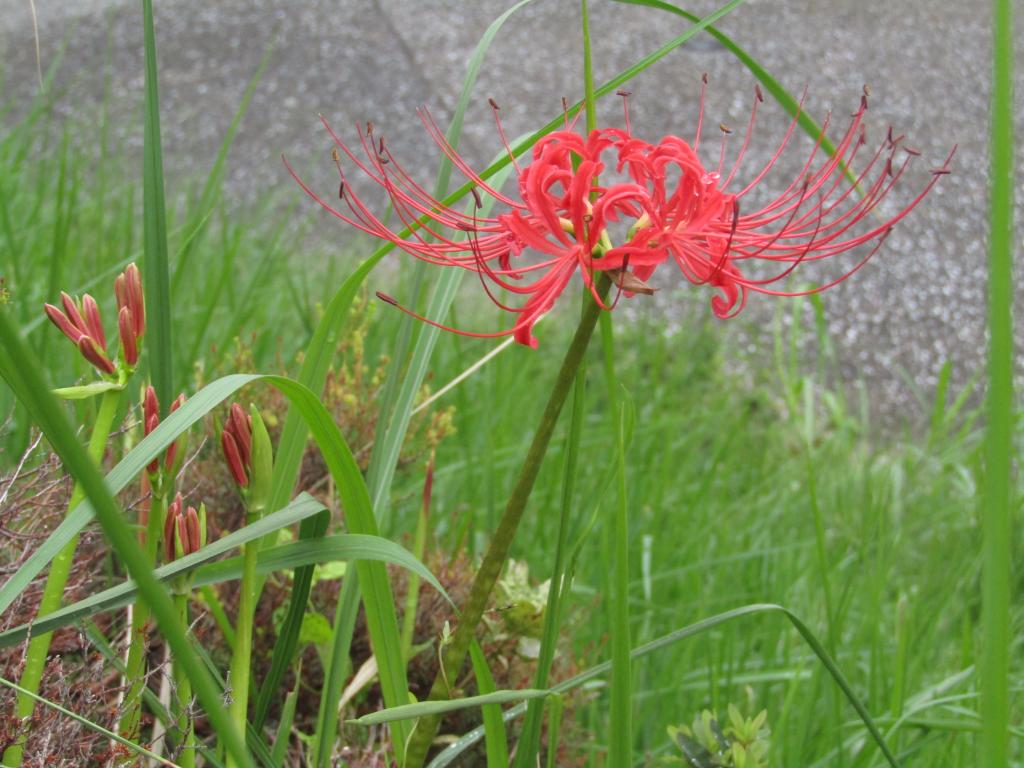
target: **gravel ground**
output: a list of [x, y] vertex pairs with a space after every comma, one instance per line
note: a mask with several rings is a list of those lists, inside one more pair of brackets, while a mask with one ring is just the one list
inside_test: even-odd
[[[887, 242], [884, 252], [854, 279], [826, 295], [829, 323], [842, 373], [868, 381], [871, 403], [888, 416], [920, 413], [944, 361], [953, 361], [955, 382], [965, 382], [984, 360], [989, 4], [981, 0], [794, 0], [790, 2], [749, 2], [719, 25], [792, 91], [808, 88], [808, 110], [819, 118], [831, 108], [840, 120], [857, 104], [864, 83], [872, 87], [869, 135], [879, 140], [891, 123], [924, 153], [922, 171], [903, 187], [907, 195], [928, 176], [923, 169], [939, 165], [953, 143], [959, 145], [953, 171]], [[509, 4], [506, 0], [292, 0], [157, 0], [164, 147], [171, 191], [209, 167], [245, 86], [269, 45], [271, 60], [231, 152], [228, 193], [238, 204], [293, 187], [278, 158], [282, 151], [326, 190], [334, 187], [319, 112], [342, 129], [369, 118], [387, 134], [390, 146], [424, 175], [432, 172], [437, 156], [413, 113], [427, 104], [443, 123], [455, 104], [468, 58], [487, 25]], [[578, 3], [567, 0], [538, 0], [511, 17], [488, 54], [466, 122], [465, 155], [483, 165], [499, 148], [486, 98], [498, 100], [508, 134], [517, 135], [558, 113], [562, 96], [581, 93]], [[44, 68], [63, 46], [60, 113], [71, 120], [98, 114], [106, 60], [115, 129], [128, 152], [138, 152], [141, 141], [141, 35], [137, 2], [36, 0]], [[649, 138], [692, 132], [700, 74], [709, 72], [708, 121], [745, 126], [755, 81], [730, 55], [705, 36], [678, 50], [631, 83], [633, 130]], [[651, 9], [593, 0], [596, 75], [601, 81], [686, 29], [687, 22]], [[28, 0], [0, 0], [0, 42], [7, 95], [25, 105], [35, 90], [35, 56]], [[770, 348], [774, 300], [754, 296], [749, 310], [723, 334], [723, 343]], [[768, 158], [786, 125], [780, 111], [767, 104], [753, 143], [749, 169]], [[678, 291], [664, 290], [655, 299], [677, 323], [689, 321]], [[619, 124], [622, 107], [614, 99], [600, 105], [603, 118]], [[325, 237], [341, 243], [342, 228], [324, 223]], [[709, 13], [716, 5], [702, 0], [690, 8]], [[1024, 295], [1024, 279], [1018, 266], [1018, 308]], [[1024, 95], [1024, 81], [1017, 82], [1018, 108]]]

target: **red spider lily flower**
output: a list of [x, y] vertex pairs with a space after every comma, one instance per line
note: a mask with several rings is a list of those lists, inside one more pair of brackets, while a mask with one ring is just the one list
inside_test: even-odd
[[118, 325], [123, 354], [126, 364], [134, 368], [137, 362], [140, 343], [145, 329], [145, 311], [141, 278], [138, 268], [132, 262], [118, 277], [115, 282], [115, 292], [118, 309]]
[[[691, 284], [710, 284], [721, 292], [712, 298], [712, 309], [718, 317], [733, 317], [744, 308], [749, 291], [779, 296], [807, 295], [828, 289], [860, 270], [879, 249], [893, 227], [915, 207], [948, 170], [956, 147], [922, 190], [893, 215], [868, 218], [895, 187], [919, 152], [903, 144], [904, 136], [894, 137], [892, 130], [852, 180], [849, 169], [855, 169], [859, 151], [866, 143], [863, 119], [868, 107], [866, 90], [832, 156], [822, 151], [822, 141], [832, 119], [829, 115], [808, 158], [781, 194], [753, 213], [741, 214], [741, 201], [769, 175], [792, 138], [800, 113], [793, 120], [782, 142], [767, 163], [741, 190], [730, 191], [751, 139], [761, 94], [758, 88], [743, 144], [729, 172], [723, 171], [726, 140], [731, 131], [722, 125], [723, 140], [716, 169], [708, 173], [697, 158], [700, 129], [692, 147], [677, 137], [664, 138], [658, 145], [624, 144], [619, 168], [626, 167], [633, 180], [649, 189], [655, 201], [655, 215], [640, 218], [636, 235], [629, 243], [609, 252], [601, 262], [609, 267], [632, 257], [637, 276], [646, 279], [659, 261], [651, 252], [666, 252], [675, 260]], [[825, 260], [859, 248], [865, 253], [841, 275], [815, 287], [793, 291], [773, 286], [789, 277], [798, 265]], [[744, 275], [746, 267], [755, 263], [778, 265], [777, 273], [758, 279]], [[672, 165], [680, 172], [675, 190], [665, 189], [666, 167]], [[703, 121], [703, 87], [698, 127]]]
[[[336, 217], [427, 262], [475, 271], [494, 302], [517, 316], [511, 329], [496, 333], [457, 332], [482, 338], [512, 334], [518, 342], [536, 347], [532, 325], [551, 308], [577, 272], [598, 303], [608, 310], [595, 289], [594, 272], [606, 271], [627, 295], [652, 292], [645, 282], [661, 263], [672, 258], [690, 282], [716, 287], [711, 309], [720, 317], [732, 317], [744, 307], [748, 291], [795, 296], [827, 289], [859, 270], [881, 245], [891, 228], [916, 206], [948, 168], [952, 153], [924, 189], [898, 212], [883, 221], [862, 225], [904, 174], [916, 153], [891, 134], [852, 182], [847, 175], [865, 141], [862, 124], [867, 105], [866, 95], [832, 156], [820, 151], [828, 121], [799, 175], [775, 199], [753, 213], [740, 213], [741, 201], [769, 175], [794, 133], [796, 118], [768, 164], [743, 189], [731, 190], [750, 141], [761, 96], [759, 89], [740, 153], [729, 172], [724, 172], [726, 143], [724, 137], [716, 166], [710, 171], [697, 154], [703, 121], [705, 77], [694, 144], [670, 135], [654, 145], [632, 136], [627, 107], [625, 129], [601, 129], [580, 136], [567, 118], [565, 129], [547, 135], [534, 145], [530, 165], [520, 167], [508, 144], [492, 101], [499, 134], [518, 173], [518, 200], [503, 194], [483, 181], [453, 149], [428, 113], [419, 113], [428, 133], [445, 155], [478, 189], [509, 210], [492, 217], [463, 213], [442, 204], [419, 186], [394, 158], [383, 139], [375, 140], [372, 125], [359, 132], [362, 154], [351, 149], [327, 126], [338, 149], [333, 152], [341, 180], [342, 209], [318, 196], [296, 176], [303, 189]], [[788, 277], [800, 263], [826, 259], [868, 245], [867, 254], [839, 278], [807, 290], [789, 291], [771, 286]], [[342, 154], [362, 173], [384, 189], [406, 232], [396, 232], [379, 219], [352, 189], [342, 164]], [[748, 264], [780, 265], [777, 273], [761, 279], [744, 274]], [[525, 298], [521, 306], [507, 306], [493, 292], [491, 286]], [[601, 184], [601, 176], [609, 165], [628, 180]], [[613, 244], [610, 229], [626, 230], [624, 242]], [[473, 190], [477, 209], [482, 207], [479, 191]]]
[[[143, 401], [143, 424], [144, 436], [148, 436], [160, 424], [160, 414], [159, 405], [155, 391], [152, 386], [147, 386]], [[179, 455], [180, 446], [184, 443], [185, 437], [170, 443], [165, 453], [164, 467], [169, 474], [174, 474], [177, 459]], [[172, 413], [182, 406], [186, 400], [184, 393], [179, 395], [170, 406], [168, 413]], [[160, 470], [159, 457], [153, 459], [147, 467], [148, 472], [152, 477]]]
[[229, 416], [221, 435], [222, 448], [229, 468], [235, 481], [240, 488], [246, 488], [249, 484], [249, 474], [252, 468], [252, 419], [239, 404], [235, 403], [231, 406]]
[[168, 508], [163, 531], [164, 561], [168, 563], [199, 551], [206, 544], [206, 510], [203, 504], [198, 511], [190, 505], [183, 511], [183, 498], [179, 492]]
[[45, 313], [64, 335], [76, 345], [83, 357], [103, 374], [114, 375], [117, 368], [105, 353], [106, 339], [97, 304], [91, 295], [85, 294], [80, 302], [63, 291], [61, 295], [63, 311], [52, 304], [44, 304]]

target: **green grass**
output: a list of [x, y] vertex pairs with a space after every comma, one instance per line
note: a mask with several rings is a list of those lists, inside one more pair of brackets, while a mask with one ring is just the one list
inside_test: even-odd
[[[618, 410], [610, 403], [598, 348], [592, 349], [578, 446], [568, 438], [569, 418], [562, 419], [512, 550], [543, 581], [556, 565], [574, 571], [573, 587], [558, 600], [569, 621], [565, 635], [582, 668], [611, 658], [605, 598], [608, 566], [604, 544], [620, 498], [628, 499], [630, 632], [632, 648], [723, 611], [754, 603], [777, 602], [804, 619], [830, 651], [904, 766], [977, 766], [983, 700], [989, 704], [985, 753], [998, 761], [1004, 722], [1010, 722], [1009, 760], [1021, 759], [1021, 654], [1012, 639], [1024, 620], [1021, 603], [998, 591], [1010, 572], [1003, 547], [1015, 540], [998, 526], [987, 550], [982, 549], [983, 436], [975, 411], [941, 383], [927, 425], [877, 431], [828, 376], [833, 360], [789, 360], [799, 327], [753, 361], [733, 347], [698, 295], [679, 297], [681, 316], [699, 319], [672, 335], [638, 297], [636, 319], [616, 320], [616, 376], [635, 404], [635, 421], [627, 454], [624, 494], [618, 488], [618, 458], [608, 432]], [[10, 295], [10, 312], [55, 384], [70, 384], [88, 372], [39, 311], [60, 289], [95, 292], [113, 336], [109, 284], [127, 260], [142, 258], [141, 195], [105, 129], [58, 131], [49, 120], [50, 103], [44, 98], [0, 135], [0, 270]], [[271, 372], [308, 344], [317, 321], [314, 306], [329, 299], [342, 280], [300, 280], [290, 270], [324, 258], [325, 272], [344, 279], [356, 269], [355, 253], [287, 255], [284, 246], [305, 225], [275, 199], [242, 210], [219, 201], [208, 180], [167, 212], [169, 303], [174, 332], [169, 365], [177, 383], [190, 384], [231, 361], [236, 336], [251, 338], [253, 369]], [[725, 623], [632, 661], [634, 759], [667, 750], [666, 725], [690, 722], [701, 708], [738, 704], [748, 715], [766, 707], [773, 732], [773, 765], [878, 767], [884, 760], [831, 677], [794, 627], [775, 613]], [[552, 355], [565, 348], [576, 319], [568, 308], [545, 321], [540, 351], [511, 347], [440, 401], [456, 406], [457, 434], [442, 442], [437, 457], [430, 535], [449, 553], [463, 547], [480, 556], [529, 441], [553, 373]], [[606, 686], [586, 702], [568, 701], [559, 741], [575, 754], [605, 750], [610, 697]], [[441, 333], [431, 359], [416, 362], [436, 389], [494, 346]], [[389, 535], [398, 542], [416, 526], [423, 477], [408, 471], [372, 490], [390, 496]], [[14, 414], [0, 437], [0, 470], [10, 470], [27, 440], [28, 417], [0, 387], [0, 415]], [[402, 320], [396, 311], [376, 306], [366, 343], [368, 357], [391, 353]], [[494, 317], [465, 291], [455, 300], [462, 326], [491, 324]], [[1007, 636], [980, 676], [973, 664], [995, 629]], [[996, 403], [1007, 431], [1022, 423], [1007, 392]], [[1006, 440], [1024, 440], [1019, 425], [989, 452], [990, 467], [1009, 456]], [[1015, 509], [1007, 503], [986, 518], [1003, 527]], [[1019, 500], [1021, 487], [1009, 475], [996, 490]], [[83, 401], [68, 408], [86, 422], [94, 405]], [[568, 493], [561, 471], [575, 467]], [[582, 537], [575, 560], [564, 549]], [[567, 535], [558, 533], [563, 509], [567, 512]], [[983, 613], [982, 584], [992, 597]]]

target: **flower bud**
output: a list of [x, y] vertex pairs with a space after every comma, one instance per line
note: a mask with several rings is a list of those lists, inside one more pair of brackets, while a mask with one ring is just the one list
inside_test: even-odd
[[83, 357], [91, 364], [103, 373], [109, 375], [113, 375], [116, 370], [114, 365], [91, 337], [83, 334], [78, 341], [78, 348]]
[[183, 511], [183, 502], [180, 492], [168, 509], [164, 529], [163, 550], [165, 562], [169, 563], [198, 551], [206, 544], [206, 506], [202, 503], [198, 512], [192, 505]]
[[119, 312], [118, 319], [118, 327], [124, 361], [128, 366], [133, 367], [137, 364], [138, 358], [138, 351], [137, 338], [134, 331], [132, 318], [130, 310], [126, 307], [122, 307]]
[[[143, 421], [144, 435], [147, 436], [156, 429], [160, 422], [158, 401], [153, 387], [148, 385], [143, 400]], [[179, 472], [187, 440], [187, 432], [167, 447], [165, 454], [164, 466], [169, 477], [173, 477]], [[160, 468], [159, 457], [155, 457], [147, 466], [147, 472], [154, 477]], [[185, 394], [180, 394], [169, 407], [169, 414], [175, 411], [186, 401]]]
[[221, 442], [226, 461], [235, 481], [245, 496], [250, 516], [258, 516], [264, 511], [270, 495], [270, 487], [273, 471], [273, 458], [271, 442], [263, 420], [255, 406], [251, 406], [248, 415], [238, 403], [232, 405], [221, 435]]
[[145, 326], [145, 312], [141, 279], [138, 268], [132, 262], [118, 277], [115, 282], [115, 292], [119, 314], [119, 329], [122, 349], [125, 363], [132, 368], [137, 361]]
[[106, 340], [105, 333], [100, 316], [98, 306], [94, 298], [89, 294], [84, 294], [82, 301], [82, 307], [84, 315], [84, 320], [90, 336], [95, 340], [99, 347], [106, 348]]

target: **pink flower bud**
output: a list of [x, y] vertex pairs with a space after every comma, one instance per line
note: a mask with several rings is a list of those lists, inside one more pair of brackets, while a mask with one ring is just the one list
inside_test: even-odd
[[231, 407], [227, 428], [231, 431], [235, 439], [243, 463], [247, 466], [251, 463], [251, 434], [252, 430], [250, 417], [238, 403], [234, 403]]
[[118, 327], [124, 359], [127, 365], [134, 367], [137, 363], [138, 359], [138, 353], [137, 338], [133, 326], [134, 325], [130, 310], [126, 307], [122, 307], [119, 312], [118, 317]]
[[89, 294], [85, 294], [82, 299], [82, 306], [84, 315], [84, 319], [90, 336], [94, 339], [101, 348], [106, 348], [106, 338], [97, 303], [93, 297]]
[[106, 357], [105, 353], [101, 350], [90, 336], [84, 335], [78, 339], [78, 345], [80, 352], [84, 358], [102, 372], [108, 375], [114, 374], [116, 369], [113, 363]]
[[142, 336], [145, 326], [145, 315], [143, 293], [140, 273], [136, 265], [133, 263], [128, 265], [115, 282], [115, 292], [119, 308], [129, 308], [134, 325], [135, 335], [137, 339]]
[[89, 330], [82, 316], [76, 301], [66, 292], [61, 292], [61, 299], [66, 315], [74, 326], [84, 335], [89, 334]]
[[[173, 469], [179, 448], [179, 444], [185, 440], [183, 438], [174, 442], [167, 448], [165, 460], [165, 467], [169, 470]], [[186, 399], [184, 394], [180, 394], [172, 403], [169, 409], [169, 413], [173, 413], [185, 403]]]
[[172, 503], [168, 506], [163, 533], [163, 539], [165, 562], [169, 563], [174, 560], [175, 550], [175, 543], [174, 538], [177, 525], [177, 518], [181, 516], [182, 496], [179, 492], [175, 497]]
[[194, 507], [189, 506], [187, 512], [185, 519], [185, 525], [187, 536], [185, 540], [189, 543], [185, 549], [188, 554], [196, 553], [202, 546], [200, 531], [200, 523], [198, 513]]
[[67, 316], [67, 315], [54, 305], [46, 303], [44, 307], [46, 314], [53, 324], [69, 339], [77, 345], [79, 339], [84, 335], [81, 330], [76, 327]]
[[222, 448], [230, 470], [237, 484], [241, 487], [247, 487], [249, 482], [245, 469], [246, 465], [243, 461], [238, 444], [235, 438], [226, 426], [221, 436]]

